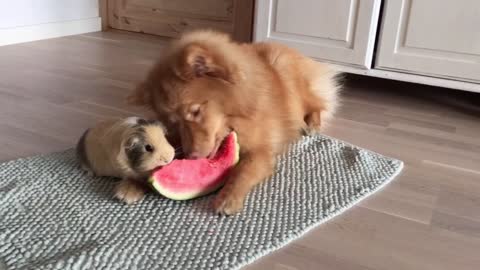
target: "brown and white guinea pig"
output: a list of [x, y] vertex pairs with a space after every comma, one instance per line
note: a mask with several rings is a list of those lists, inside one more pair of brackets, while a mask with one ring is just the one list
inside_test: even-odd
[[167, 140], [165, 128], [160, 121], [151, 120], [147, 120], [137, 117], [130, 117], [125, 119], [107, 120], [99, 123], [85, 132], [80, 139], [76, 147], [77, 156], [83, 168], [94, 175], [116, 177], [122, 179], [117, 186], [115, 192], [116, 197], [128, 203], [133, 203], [143, 198], [145, 191], [145, 181], [153, 169], [170, 163], [173, 159], [175, 155], [175, 150]]

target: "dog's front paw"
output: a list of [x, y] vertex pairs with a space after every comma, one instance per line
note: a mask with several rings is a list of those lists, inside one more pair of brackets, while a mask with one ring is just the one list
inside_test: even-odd
[[244, 201], [244, 197], [237, 194], [224, 188], [214, 199], [213, 203], [213, 207], [216, 213], [224, 215], [232, 215], [238, 213], [243, 207]]
[[144, 196], [145, 192], [143, 188], [133, 181], [129, 180], [122, 180], [117, 186], [115, 192], [115, 197], [123, 201], [128, 204], [131, 204], [140, 201]]
[[306, 136], [310, 136], [315, 135], [320, 133], [321, 128], [319, 127], [305, 127], [301, 129], [300, 134]]
[[320, 133], [323, 127], [321, 118], [321, 112], [317, 111], [314, 111], [305, 116], [305, 122], [306, 126], [303, 129], [304, 136], [305, 135], [314, 135]]

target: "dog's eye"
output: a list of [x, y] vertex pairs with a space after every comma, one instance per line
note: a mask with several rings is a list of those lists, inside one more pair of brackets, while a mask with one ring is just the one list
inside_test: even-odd
[[150, 153], [154, 151], [154, 147], [152, 145], [148, 144], [146, 145], [145, 146], [145, 151], [150, 152]]
[[169, 121], [172, 123], [176, 123], [178, 120], [177, 116], [173, 115], [169, 115], [171, 116], [168, 116]]
[[199, 108], [191, 112], [192, 116], [195, 118], [197, 118], [200, 114], [200, 109]]
[[186, 120], [191, 121], [198, 121], [201, 116], [201, 105], [199, 104], [195, 104], [190, 107], [186, 116]]

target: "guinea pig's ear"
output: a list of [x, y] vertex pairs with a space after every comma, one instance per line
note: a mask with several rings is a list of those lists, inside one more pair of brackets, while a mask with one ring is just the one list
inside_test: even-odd
[[151, 92], [150, 90], [147, 82], [142, 82], [135, 88], [129, 96], [127, 96], [127, 104], [137, 106], [148, 106], [151, 102]]
[[132, 149], [141, 144], [141, 140], [140, 137], [133, 135], [127, 139], [124, 144], [124, 147], [127, 151]]
[[201, 77], [208, 77], [220, 79], [230, 83], [234, 83], [233, 77], [230, 69], [230, 65], [227, 61], [225, 57], [223, 57], [214, 49], [205, 47], [195, 43], [185, 45], [178, 58], [178, 61], [174, 67], [174, 71], [177, 76], [186, 81]]

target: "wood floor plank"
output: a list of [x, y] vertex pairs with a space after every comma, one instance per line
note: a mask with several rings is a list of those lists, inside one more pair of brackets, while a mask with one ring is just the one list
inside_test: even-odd
[[87, 101], [75, 101], [71, 103], [65, 104], [64, 103], [64, 107], [80, 112], [88, 113], [94, 116], [99, 119], [109, 118], [124, 117], [132, 116], [132, 112], [125, 109], [121, 109], [121, 107], [111, 107], [99, 104], [91, 103]]
[[[480, 263], [480, 259], [475, 254], [480, 245], [478, 240], [445, 230], [432, 230], [430, 226], [371, 210], [357, 207], [308, 234], [290, 248], [294, 249], [298, 246], [308, 249], [319, 257], [327, 255], [337, 258], [336, 265], [332, 269], [340, 268], [355, 264], [358, 268], [377, 269], [467, 269]], [[284, 252], [278, 252], [267, 257], [270, 264], [263, 263], [263, 269], [274, 268], [282, 259]], [[302, 268], [305, 269], [328, 269], [322, 260], [316, 262], [317, 268]], [[295, 258], [291, 259], [296, 262]]]
[[444, 230], [461, 234], [465, 235], [467, 237], [474, 237], [480, 239], [480, 221], [467, 218], [463, 217], [453, 214], [448, 214], [441, 211], [435, 211], [432, 216], [431, 224], [436, 228], [439, 228]]
[[55, 151], [63, 150], [71, 147], [71, 143], [58, 140], [50, 136], [37, 133], [17, 127], [6, 124], [0, 124], [1, 137], [0, 138], [0, 145], [2, 145], [2, 151], [0, 151], [0, 161], [6, 161], [13, 158], [23, 157]]
[[394, 182], [385, 188], [371, 199], [368, 199], [359, 204], [363, 207], [392, 215], [406, 219], [426, 224], [430, 224], [438, 196], [436, 192], [432, 192], [429, 190], [416, 189], [415, 186], [410, 185], [406, 185], [399, 181], [400, 182]]
[[449, 190], [443, 190], [440, 194], [438, 199], [437, 204], [435, 209], [444, 213], [449, 214], [453, 216], [461, 217], [471, 219], [480, 222], [480, 194], [475, 194], [462, 192], [462, 193]]

